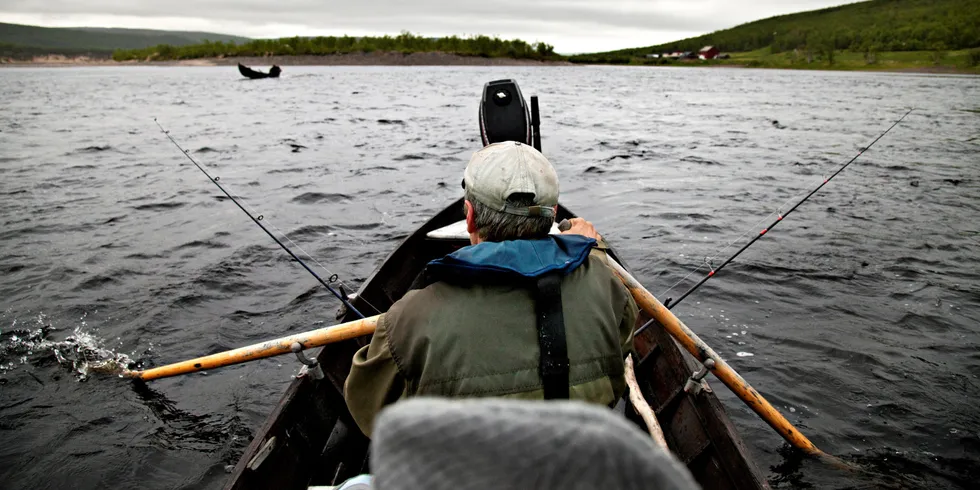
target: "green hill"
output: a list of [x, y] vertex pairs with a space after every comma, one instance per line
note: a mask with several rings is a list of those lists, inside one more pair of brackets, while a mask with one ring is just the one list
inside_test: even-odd
[[726, 52], [745, 52], [768, 48], [772, 54], [796, 50], [845, 50], [859, 52], [962, 50], [980, 46], [980, 0], [873, 0], [817, 10], [773, 17], [748, 23], [700, 36], [653, 46], [574, 56], [570, 61], [589, 62], [629, 62], [630, 58], [647, 54], [674, 51], [696, 51], [706, 45], [713, 45]]
[[200, 43], [206, 40], [218, 42], [247, 42], [248, 38], [213, 33], [138, 29], [102, 28], [51, 28], [14, 24], [0, 23], [0, 54], [8, 56], [29, 56], [45, 54], [63, 54], [67, 55], [88, 54], [100, 55], [108, 57], [115, 49], [138, 49], [163, 44], [182, 46]]

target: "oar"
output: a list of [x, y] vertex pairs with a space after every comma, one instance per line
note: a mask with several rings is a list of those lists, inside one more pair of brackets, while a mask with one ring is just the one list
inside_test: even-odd
[[[830, 460], [840, 461], [823, 452], [804, 436], [702, 340], [614, 260], [607, 260], [607, 264], [619, 277], [629, 290], [640, 308], [655, 319], [689, 352], [702, 363], [711, 358], [714, 362], [709, 368], [719, 379], [792, 445], [808, 454]], [[305, 349], [359, 337], [374, 333], [379, 315], [281, 338], [232, 350], [147, 370], [125, 371], [121, 375], [147, 381], [227, 366], [284, 354], [291, 352], [293, 344], [298, 343]]]
[[372, 334], [375, 330], [379, 315], [374, 316], [312, 331], [293, 335], [194, 359], [146, 370], [134, 371], [126, 370], [121, 374], [125, 377], [137, 378], [146, 381], [201, 371], [284, 354], [292, 352], [292, 347], [296, 342], [306, 349]]
[[[692, 355], [705, 366], [734, 393], [793, 446], [808, 454], [843, 467], [851, 467], [842, 461], [820, 450], [785, 418], [760, 394], [753, 388], [716, 353], [689, 328], [648, 291], [619, 264], [610, 258], [606, 263], [627, 287], [639, 307], [656, 320]], [[711, 358], [714, 363], [704, 363]]]

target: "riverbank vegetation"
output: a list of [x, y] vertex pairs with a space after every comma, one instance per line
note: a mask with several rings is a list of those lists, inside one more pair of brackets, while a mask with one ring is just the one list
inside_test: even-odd
[[[542, 42], [528, 43], [519, 39], [507, 40], [482, 35], [467, 37], [426, 37], [405, 32], [395, 36], [367, 37], [294, 37], [275, 39], [249, 39], [206, 33], [136, 30], [132, 29], [48, 28], [0, 24], [0, 59], [26, 60], [56, 52], [70, 57], [105, 58], [111, 53], [106, 46], [118, 47], [111, 54], [113, 60], [131, 62], [166, 62], [201, 59], [257, 58], [291, 56], [296, 60], [333, 55], [370, 55], [387, 63], [399, 57], [391, 54], [440, 54], [501, 59], [559, 61], [588, 64], [667, 65], [693, 66], [714, 65], [800, 69], [945, 71], [980, 74], [980, 11], [975, 0], [874, 0], [768, 18], [703, 35], [660, 45], [570, 56], [556, 55], [553, 46]], [[709, 45], [728, 55], [727, 59], [696, 60], [697, 51]], [[680, 57], [663, 57], [664, 53], [687, 53]]]
[[661, 66], [728, 66], [758, 68], [835, 70], [947, 72], [980, 74], [980, 48], [960, 50], [910, 51], [852, 51], [808, 50], [804, 49], [774, 53], [768, 47], [753, 51], [730, 53], [729, 58], [712, 60], [653, 58], [626, 56], [599, 56], [595, 58], [573, 57], [570, 61], [582, 63]]
[[843, 70], [888, 70], [951, 71], [980, 73], [980, 48], [959, 50], [907, 51], [876, 51], [872, 49], [861, 51], [832, 51], [828, 50], [813, 52], [797, 50], [773, 53], [767, 47], [756, 51], [741, 53], [733, 53], [730, 59], [719, 62], [749, 67], [830, 69]]
[[369, 53], [377, 51], [409, 53], [426, 52], [441, 52], [465, 56], [496, 57], [543, 60], [564, 60], [563, 56], [557, 55], [551, 45], [542, 42], [530, 43], [517, 39], [503, 40], [495, 37], [477, 36], [463, 38], [455, 36], [435, 38], [425, 37], [404, 32], [397, 36], [367, 37], [300, 37], [254, 40], [242, 43], [224, 42], [208, 42], [185, 46], [162, 45], [141, 49], [115, 51], [112, 58], [118, 61], [138, 60], [143, 61], [152, 61], [211, 58], [266, 56], [280, 56], [329, 55], [355, 53]]
[[[568, 61], [580, 63], [639, 64], [727, 64], [757, 67], [835, 69], [943, 69], [953, 71], [978, 72], [980, 53], [980, 11], [975, 0], [873, 0], [835, 7], [768, 18], [700, 36], [654, 46], [572, 56]], [[672, 60], [647, 56], [675, 52], [696, 52], [704, 46], [713, 46], [731, 55], [729, 60]]]

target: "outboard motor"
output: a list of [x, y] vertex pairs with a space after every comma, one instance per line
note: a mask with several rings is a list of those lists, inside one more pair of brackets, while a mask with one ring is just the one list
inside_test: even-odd
[[540, 121], [537, 96], [532, 96], [530, 110], [525, 100], [516, 81], [509, 79], [489, 82], [485, 84], [479, 112], [479, 121], [482, 139], [484, 146], [501, 141], [516, 141], [531, 145], [540, 152], [541, 148], [539, 129]]

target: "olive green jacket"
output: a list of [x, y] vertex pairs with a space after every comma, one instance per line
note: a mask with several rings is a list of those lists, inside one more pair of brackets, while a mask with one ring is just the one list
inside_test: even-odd
[[[408, 396], [543, 398], [543, 389], [539, 374], [539, 356], [534, 299], [530, 290], [522, 286], [498, 285], [473, 285], [465, 287], [437, 281], [423, 289], [410, 291], [381, 316], [370, 344], [356, 352], [345, 386], [345, 396], [350, 413], [363, 432], [370, 436], [375, 418], [384, 406]], [[562, 279], [561, 294], [569, 363], [570, 398], [610, 405], [625, 394], [624, 358], [632, 349], [632, 332], [638, 313], [637, 306], [628, 291], [605, 264], [606, 253], [594, 249], [586, 261]]]

